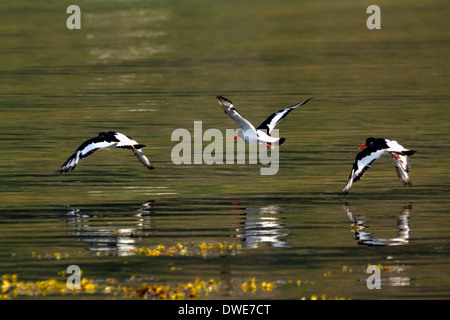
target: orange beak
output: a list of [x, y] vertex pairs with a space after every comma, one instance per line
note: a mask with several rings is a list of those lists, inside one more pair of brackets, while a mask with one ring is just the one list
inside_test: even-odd
[[365, 144], [361, 146], [360, 145], [359, 149], [362, 149], [366, 147], [368, 145]]
[[236, 137], [232, 138], [233, 141], [237, 139], [238, 137], [239, 136], [234, 136]]

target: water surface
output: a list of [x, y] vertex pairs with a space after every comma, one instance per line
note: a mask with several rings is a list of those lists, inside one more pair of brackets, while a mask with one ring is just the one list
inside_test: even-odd
[[[124, 298], [123, 286], [132, 287], [131, 293], [146, 284], [176, 286], [205, 280], [211, 289], [185, 298], [270, 299], [332, 298], [361, 299], [449, 299], [449, 213], [448, 71], [449, 42], [448, 7], [445, 1], [381, 3], [382, 30], [368, 30], [365, 25], [367, 4], [350, 4], [345, 1], [302, 3], [294, 1], [216, 2], [200, 1], [169, 1], [81, 1], [82, 30], [68, 30], [65, 24], [67, 3], [2, 1], [0, 95], [0, 273], [31, 282], [54, 279], [64, 283], [67, 277], [61, 272], [74, 263], [98, 286], [92, 292], [64, 295], [72, 299], [89, 296], [111, 299]], [[193, 133], [194, 121], [202, 121], [203, 130], [236, 128], [236, 124], [223, 113], [216, 101], [217, 94], [230, 98], [245, 117], [257, 124], [276, 111], [311, 97], [315, 98], [291, 114], [277, 127], [286, 141], [280, 148], [280, 168], [276, 175], [260, 176], [260, 164], [173, 165], [170, 152], [177, 142], [170, 140], [173, 130], [183, 127]], [[368, 136], [391, 138], [418, 152], [411, 159], [411, 187], [402, 186], [389, 156], [383, 156], [345, 198], [338, 194], [345, 184], [358, 148]], [[54, 172], [83, 141], [105, 130], [121, 131], [147, 146], [144, 150], [156, 169], [147, 171], [128, 150], [103, 150], [80, 162], [75, 171], [60, 176]], [[366, 283], [368, 264], [381, 266], [382, 290], [368, 290]], [[56, 290], [37, 298], [58, 298], [62, 294]], [[32, 293], [23, 292], [15, 297], [10, 289], [5, 297], [20, 299]], [[141, 298], [162, 298], [154, 295], [143, 294]]]

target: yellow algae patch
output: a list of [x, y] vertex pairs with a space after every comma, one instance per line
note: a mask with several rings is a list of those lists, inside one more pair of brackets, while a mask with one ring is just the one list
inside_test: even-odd
[[261, 283], [257, 283], [254, 277], [249, 281], [245, 281], [247, 282], [242, 283], [241, 287], [242, 291], [247, 292], [254, 294], [260, 289], [263, 291], [269, 292], [272, 291], [273, 287], [273, 282], [269, 282], [263, 281]]
[[0, 278], [1, 284], [2, 299], [17, 297], [18, 296], [26, 296], [35, 297], [51, 295], [64, 295], [70, 293], [76, 294], [79, 293], [84, 293], [91, 294], [96, 292], [97, 286], [92, 280], [84, 278], [81, 281], [81, 289], [69, 289], [66, 282], [55, 279], [51, 279], [34, 281], [19, 281], [16, 274], [10, 275], [5, 274]]
[[[309, 298], [309, 300], [346, 300], [350, 300], [352, 299], [348, 299], [341, 297], [335, 297], [331, 299], [328, 299], [326, 295], [324, 294], [322, 294], [319, 298], [317, 295], [313, 295]], [[303, 297], [299, 300], [308, 300], [306, 297]]]
[[342, 266], [342, 272], [345, 272], [352, 273], [352, 268], [351, 268], [346, 265]]
[[[149, 247], [145, 247], [130, 249], [129, 253], [138, 255], [153, 256], [200, 256], [206, 258], [210, 257], [235, 255], [239, 253], [242, 248], [242, 245], [238, 243], [228, 243], [224, 242], [214, 243], [208, 243], [205, 242], [201, 243], [178, 243], [174, 245], [159, 244]], [[80, 252], [64, 253], [60, 252], [48, 253], [38, 253], [32, 250], [31, 254], [31, 258], [39, 260], [46, 259], [60, 261], [65, 259], [83, 256], [86, 256], [86, 252]], [[106, 256], [114, 256], [115, 252], [101, 252], [99, 251], [94, 253], [97, 257]], [[17, 257], [17, 254], [13, 253], [11, 257]]]
[[[405, 270], [409, 267], [405, 265], [386, 265], [378, 264], [374, 266], [377, 266], [381, 271], [390, 272], [400, 272]], [[368, 267], [373, 266], [370, 264], [368, 264]]]
[[[81, 278], [79, 289], [69, 289], [65, 280], [52, 279], [33, 281], [23, 281], [19, 280], [17, 274], [10, 275], [6, 274], [0, 277], [0, 299], [12, 299], [20, 297], [34, 297], [63, 296], [67, 295], [74, 296], [82, 294], [87, 295], [97, 295], [112, 296], [127, 299], [141, 298], [146, 299], [175, 300], [193, 300], [207, 297], [212, 294], [222, 294], [226, 291], [229, 294], [249, 293], [254, 294], [258, 292], [271, 292], [274, 286], [273, 282], [265, 281], [258, 281], [254, 278], [248, 281], [233, 280], [231, 285], [234, 289], [230, 290], [230, 282], [224, 283], [215, 279], [203, 280], [198, 278], [191, 282], [174, 284], [163, 284], [157, 283], [151, 284], [145, 283], [134, 286], [126, 285], [121, 284], [117, 279], [111, 278], [104, 280], [95, 280], [87, 278]], [[240, 287], [242, 291], [233, 290]], [[58, 274], [63, 276], [63, 271]], [[129, 279], [135, 279], [133, 276]]]
[[206, 258], [207, 257], [229, 255], [235, 255], [243, 247], [239, 244], [228, 244], [224, 242], [218, 243], [206, 243], [204, 242], [199, 244], [184, 244], [178, 243], [175, 245], [168, 246], [163, 244], [156, 245], [151, 247], [144, 247], [130, 250], [136, 254], [148, 256], [154, 256], [167, 255], [171, 256], [175, 255], [186, 256], [196, 256], [198, 255]]

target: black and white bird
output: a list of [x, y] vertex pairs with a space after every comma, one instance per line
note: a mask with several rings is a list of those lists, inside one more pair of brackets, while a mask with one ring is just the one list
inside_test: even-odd
[[235, 139], [239, 137], [243, 139], [247, 142], [253, 144], [261, 143], [265, 145], [269, 148], [274, 148], [273, 144], [281, 145], [286, 139], [284, 138], [276, 138], [271, 136], [270, 134], [277, 124], [291, 112], [295, 108], [306, 103], [313, 98], [310, 98], [297, 104], [274, 113], [267, 118], [260, 126], [256, 128], [235, 109], [232, 102], [226, 98], [219, 95], [217, 98], [220, 105], [226, 114], [227, 114], [238, 123], [241, 128], [238, 132], [238, 136], [233, 138]]
[[98, 150], [110, 147], [129, 149], [131, 149], [137, 157], [141, 163], [149, 169], [155, 169], [141, 149], [146, 145], [140, 144], [131, 138], [121, 133], [110, 131], [108, 132], [100, 132], [98, 136], [85, 141], [77, 149], [61, 167], [56, 171], [59, 173], [63, 173], [75, 169], [80, 159], [86, 158], [93, 153]]
[[367, 138], [366, 143], [358, 148], [361, 149], [366, 148], [358, 153], [355, 159], [348, 181], [346, 185], [340, 194], [347, 194], [353, 183], [359, 181], [370, 167], [384, 152], [388, 152], [392, 155], [398, 176], [405, 185], [410, 185], [411, 183], [408, 174], [410, 168], [409, 163], [408, 156], [413, 155], [416, 151], [405, 148], [396, 141], [382, 138]]

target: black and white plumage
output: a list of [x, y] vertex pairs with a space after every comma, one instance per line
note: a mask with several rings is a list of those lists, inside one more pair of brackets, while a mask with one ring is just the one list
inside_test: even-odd
[[261, 143], [265, 144], [268, 148], [273, 148], [273, 144], [281, 145], [285, 140], [285, 138], [275, 138], [270, 136], [270, 134], [277, 124], [288, 115], [291, 111], [297, 107], [307, 103], [307, 102], [313, 98], [310, 98], [297, 104], [274, 113], [267, 118], [260, 126], [256, 128], [235, 109], [232, 102], [226, 98], [219, 95], [217, 98], [220, 105], [226, 114], [227, 114], [238, 123], [241, 128], [238, 132], [238, 136], [233, 139], [235, 139], [239, 136], [247, 142], [254, 144]]
[[121, 133], [110, 131], [108, 132], [100, 132], [98, 136], [85, 141], [77, 149], [57, 171], [59, 173], [63, 173], [75, 169], [80, 159], [84, 159], [96, 151], [102, 149], [110, 147], [129, 149], [131, 149], [137, 157], [141, 163], [149, 169], [154, 169], [154, 168], [148, 159], [141, 150], [145, 145], [140, 144], [131, 138]]
[[374, 162], [385, 152], [389, 152], [393, 157], [394, 163], [399, 177], [404, 184], [409, 185], [411, 184], [408, 174], [410, 168], [409, 163], [408, 156], [413, 155], [416, 151], [404, 148], [397, 141], [380, 138], [367, 138], [365, 144], [358, 149], [366, 148], [358, 153], [355, 159], [348, 181], [346, 185], [340, 194], [347, 194], [353, 183], [359, 181]]

